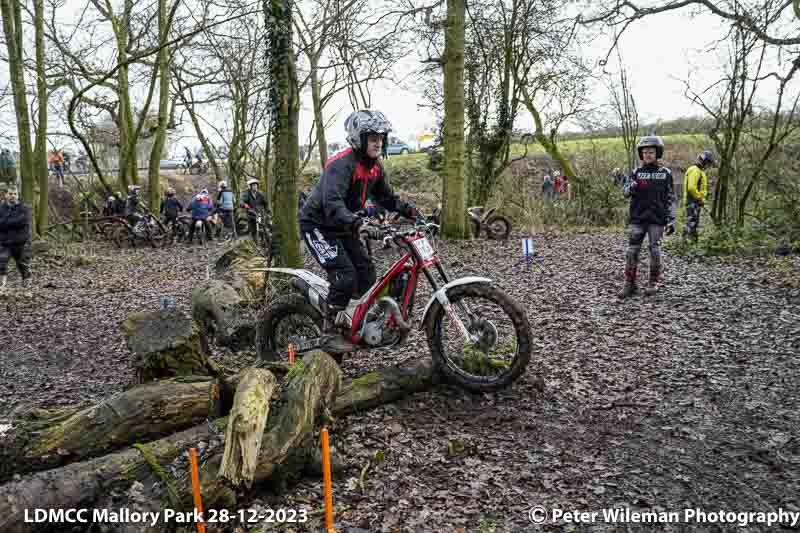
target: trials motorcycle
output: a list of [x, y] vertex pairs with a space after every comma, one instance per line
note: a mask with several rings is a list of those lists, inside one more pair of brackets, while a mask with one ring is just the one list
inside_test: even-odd
[[[421, 314], [420, 330], [424, 331], [436, 370], [449, 382], [475, 392], [489, 392], [509, 386], [524, 372], [531, 358], [532, 342], [531, 328], [524, 309], [488, 278], [472, 276], [450, 279], [431, 238], [439, 227], [420, 217], [409, 230], [398, 224], [365, 224], [367, 238], [383, 242], [384, 248], [396, 248], [401, 255], [361, 298], [351, 301], [345, 312], [348, 324], [343, 328], [356, 350], [366, 350], [402, 345], [411, 333], [411, 316], [420, 279], [425, 276], [433, 292]], [[292, 293], [271, 304], [264, 312], [257, 328], [256, 341], [258, 355], [264, 362], [288, 359], [289, 344], [297, 354], [316, 349], [325, 349], [322, 334], [323, 317], [327, 316], [328, 282], [309, 270], [273, 267], [259, 270], [291, 276]], [[431, 270], [436, 270], [444, 284], [438, 284]]]

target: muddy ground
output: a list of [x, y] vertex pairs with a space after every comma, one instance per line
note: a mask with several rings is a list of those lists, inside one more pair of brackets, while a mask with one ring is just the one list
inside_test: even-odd
[[[656, 297], [618, 301], [625, 241], [620, 233], [559, 234], [537, 240], [540, 260], [530, 272], [521, 260], [519, 235], [507, 242], [442, 243], [442, 255], [452, 275], [486, 275], [525, 305], [534, 332], [535, 354], [525, 375], [510, 389], [496, 394], [470, 395], [447, 386], [337, 421], [331, 437], [349, 466], [333, 480], [337, 531], [621, 531], [654, 530], [653, 525], [608, 525], [600, 516], [594, 524], [533, 526], [527, 511], [534, 506], [591, 511], [610, 507], [663, 511], [697, 508], [707, 511], [800, 511], [800, 261], [796, 259], [711, 259], [689, 262], [666, 253], [666, 286]], [[35, 259], [36, 285], [28, 296], [19, 291], [16, 273], [10, 274], [11, 295], [0, 300], [0, 421], [18, 409], [33, 406], [56, 406], [101, 399], [124, 388], [133, 375], [119, 325], [130, 312], [157, 308], [160, 295], [176, 296], [179, 308], [189, 312], [191, 291], [224, 248], [213, 243], [205, 248], [181, 246], [160, 250], [116, 250], [98, 244], [80, 256], [53, 254]], [[319, 531], [323, 518], [320, 479], [306, 478], [281, 497], [264, 488], [255, 493], [252, 508], [304, 508], [310, 515], [306, 524], [286, 524], [280, 531]], [[393, 351], [356, 353], [342, 364], [346, 377], [386, 364], [429, 356], [423, 336], [416, 332], [406, 347]], [[732, 524], [677, 523], [655, 526], [660, 531], [726, 531]], [[214, 357], [241, 366], [248, 362], [218, 349]], [[252, 526], [247, 531], [272, 530], [268, 525]], [[428, 293], [423, 293], [416, 313], [420, 312]]]

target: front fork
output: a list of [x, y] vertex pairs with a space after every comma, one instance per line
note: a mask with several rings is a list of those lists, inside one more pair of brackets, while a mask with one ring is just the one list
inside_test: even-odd
[[[443, 296], [443, 302], [440, 298], [439, 302], [444, 308], [448, 316], [456, 325], [465, 343], [476, 343], [478, 340], [477, 336], [470, 334], [467, 326], [459, 317], [455, 310], [454, 306], [448, 299], [446, 293]], [[469, 325], [473, 325], [474, 317], [467, 305], [462, 302], [457, 302], [455, 306], [467, 317], [469, 321]], [[435, 293], [439, 288], [434, 278], [427, 268], [423, 267], [423, 271], [431, 286]], [[450, 280], [439, 261], [434, 265], [445, 284], [449, 283]]]

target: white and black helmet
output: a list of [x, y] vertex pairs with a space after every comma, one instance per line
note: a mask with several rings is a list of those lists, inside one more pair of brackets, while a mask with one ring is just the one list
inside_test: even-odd
[[659, 159], [663, 157], [664, 148], [664, 144], [662, 139], [659, 136], [651, 135], [642, 138], [637, 145], [637, 150], [640, 160], [643, 160], [642, 151], [643, 148], [651, 147], [656, 149], [656, 158]]
[[348, 142], [353, 149], [357, 151], [364, 151], [366, 147], [366, 136], [372, 133], [384, 136], [383, 150], [386, 151], [386, 138], [392, 130], [392, 124], [382, 112], [374, 110], [364, 109], [353, 112], [345, 121], [345, 128]]

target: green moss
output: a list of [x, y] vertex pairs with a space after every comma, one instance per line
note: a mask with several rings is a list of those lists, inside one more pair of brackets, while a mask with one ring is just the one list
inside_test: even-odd
[[169, 498], [173, 508], [178, 509], [180, 505], [176, 489], [173, 482], [163, 469], [156, 459], [156, 458], [151, 449], [144, 444], [136, 443], [132, 445], [132, 447], [139, 450], [142, 454], [145, 461], [157, 477], [165, 484]]
[[378, 373], [374, 372], [370, 372], [360, 376], [353, 379], [351, 383], [353, 387], [368, 387], [374, 384], [378, 383], [382, 380], [382, 376]]

